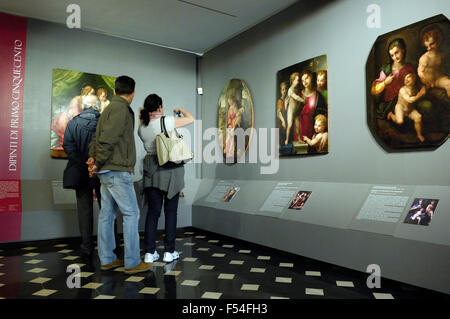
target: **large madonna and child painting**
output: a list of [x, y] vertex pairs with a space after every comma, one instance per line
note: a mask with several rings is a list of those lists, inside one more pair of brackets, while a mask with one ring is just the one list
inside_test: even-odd
[[372, 48], [366, 65], [367, 99], [367, 120], [372, 133], [383, 148], [387, 151], [394, 151], [427, 149], [432, 150], [444, 143], [449, 136], [450, 128], [450, 87], [448, 49], [449, 21], [444, 15], [439, 15], [391, 32], [378, 37]]
[[322, 55], [299, 63], [278, 71], [277, 76], [276, 126], [279, 130], [279, 152], [281, 156], [304, 154], [313, 154], [328, 153], [328, 97], [327, 74], [328, 68], [326, 55]]

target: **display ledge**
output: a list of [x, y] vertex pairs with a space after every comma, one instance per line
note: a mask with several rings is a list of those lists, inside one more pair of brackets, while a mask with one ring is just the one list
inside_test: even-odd
[[[79, 236], [78, 216], [76, 203], [75, 190], [67, 190], [62, 188], [62, 181], [50, 180], [21, 180], [21, 194], [22, 210], [20, 218], [21, 229], [19, 241], [41, 240]], [[183, 191], [184, 197], [180, 197], [178, 209], [178, 227], [184, 227], [191, 226], [192, 220], [191, 214], [192, 204], [197, 193], [201, 180], [197, 179], [186, 179], [185, 182], [187, 186]], [[136, 182], [134, 184], [141, 213], [139, 221], [139, 228], [142, 232], [145, 226], [146, 214], [148, 207], [145, 202], [142, 191], [142, 183]], [[94, 204], [94, 235], [96, 234], [99, 209], [97, 204]], [[118, 231], [122, 233], [122, 218], [121, 214], [117, 214], [118, 222]], [[164, 229], [164, 219], [162, 215], [158, 224], [158, 229]]]
[[381, 277], [387, 278], [450, 294], [450, 258], [450, 247], [427, 242], [400, 238], [378, 233], [333, 227], [259, 215], [243, 213], [224, 209], [195, 204], [192, 208], [192, 226], [198, 228], [281, 250], [363, 272], [367, 272], [368, 265], [374, 265], [379, 268]]
[[[252, 216], [261, 216], [268, 217], [268, 221], [278, 219], [340, 229], [346, 229], [386, 235], [393, 237], [441, 245], [450, 246], [450, 213], [450, 187], [444, 186], [404, 185], [380, 185], [349, 183], [314, 182], [306, 181], [269, 181], [247, 180], [220, 180], [204, 179], [200, 185], [193, 204], [196, 207], [205, 207]], [[425, 210], [433, 202], [433, 217], [425, 220]], [[423, 212], [412, 219], [419, 210], [416, 205], [422, 200]], [[418, 218], [420, 214], [422, 221]]]
[[[21, 180], [21, 191], [17, 196], [21, 198], [22, 206], [22, 212], [45, 211], [77, 211], [77, 206], [75, 190], [69, 189], [64, 189], [62, 180]], [[179, 205], [191, 207], [201, 181], [200, 179], [186, 179], [185, 183], [187, 187], [183, 191], [183, 197], [180, 197]], [[142, 185], [142, 180], [134, 182], [134, 185], [138, 201], [141, 206], [144, 204]], [[93, 205], [95, 210], [97, 205]]]

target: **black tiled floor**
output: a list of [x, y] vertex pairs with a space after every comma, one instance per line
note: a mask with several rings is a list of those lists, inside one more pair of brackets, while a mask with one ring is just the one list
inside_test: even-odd
[[[370, 289], [365, 285], [369, 274], [355, 271], [292, 254], [194, 228], [189, 227], [178, 230], [176, 248], [180, 253], [180, 259], [172, 263], [168, 264], [162, 262], [163, 248], [157, 249], [161, 257], [154, 265], [151, 271], [131, 276], [119, 271], [100, 271], [100, 264], [96, 254], [89, 260], [83, 259], [78, 252], [79, 238], [69, 238], [54, 240], [5, 244], [0, 245], [0, 297], [8, 299], [24, 298], [31, 299], [91, 299], [103, 295], [121, 299], [197, 299], [205, 297], [205, 293], [220, 293], [220, 299], [269, 299], [275, 297], [295, 299], [375, 299], [374, 293], [389, 294], [396, 299], [412, 299], [419, 298], [450, 299], [449, 295], [382, 278], [380, 289]], [[81, 277], [81, 288], [70, 289], [67, 285], [67, 278], [72, 273], [66, 272], [67, 266], [74, 263], [85, 264], [80, 271], [92, 273], [89, 277]], [[56, 291], [47, 297], [32, 295], [43, 289]], [[353, 287], [337, 287], [336, 281], [353, 282]], [[51, 278], [46, 283], [31, 283], [30, 281], [40, 277]], [[95, 289], [82, 288], [88, 283], [98, 283], [102, 285]], [[157, 288], [158, 292], [151, 294], [141, 293], [144, 288]], [[257, 290], [240, 290], [244, 285], [256, 285]], [[314, 295], [306, 294], [307, 289], [314, 289], [324, 295]], [[231, 274], [235, 276], [231, 279], [219, 279], [219, 274]], [[320, 276], [307, 276], [306, 271], [320, 272]], [[203, 265], [213, 265], [213, 270], [199, 269]], [[35, 268], [46, 269], [39, 273], [33, 273], [28, 271]], [[182, 272], [176, 275], [165, 274], [170, 270]], [[260, 260], [257, 256], [270, 256], [270, 260]], [[293, 263], [293, 267], [280, 267], [281, 262], [288, 265]], [[137, 282], [128, 281], [131, 277], [140, 277]], [[35, 264], [25, 263], [32, 260], [43, 260]], [[253, 268], [264, 269], [264, 272], [252, 272]], [[73, 260], [63, 260], [68, 256], [78, 256]], [[162, 246], [162, 233], [160, 233], [158, 246]], [[276, 282], [277, 277], [291, 282]], [[187, 281], [194, 281], [195, 286], [187, 285]], [[23, 256], [29, 253], [39, 253], [35, 256]], [[66, 244], [66, 247], [53, 247], [58, 244]], [[222, 257], [214, 257], [213, 254], [226, 254]], [[23, 250], [27, 247], [37, 247], [31, 250]], [[194, 262], [184, 258], [197, 258]], [[59, 252], [62, 250], [73, 250], [70, 252]], [[232, 248], [222, 247], [233, 244]], [[251, 250], [247, 254], [241, 250]], [[198, 248], [210, 248], [205, 251]]]

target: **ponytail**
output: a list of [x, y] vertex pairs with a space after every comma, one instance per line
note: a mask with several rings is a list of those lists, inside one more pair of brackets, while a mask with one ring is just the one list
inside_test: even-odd
[[140, 111], [140, 113], [139, 118], [145, 126], [148, 126], [150, 119], [150, 117], [148, 109], [145, 108]]

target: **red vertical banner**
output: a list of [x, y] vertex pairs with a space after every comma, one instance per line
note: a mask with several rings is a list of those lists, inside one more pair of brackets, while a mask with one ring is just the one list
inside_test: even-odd
[[0, 151], [0, 241], [15, 241], [20, 240], [22, 211], [21, 198], [21, 165], [22, 143], [22, 124], [25, 66], [27, 19], [0, 13]]

